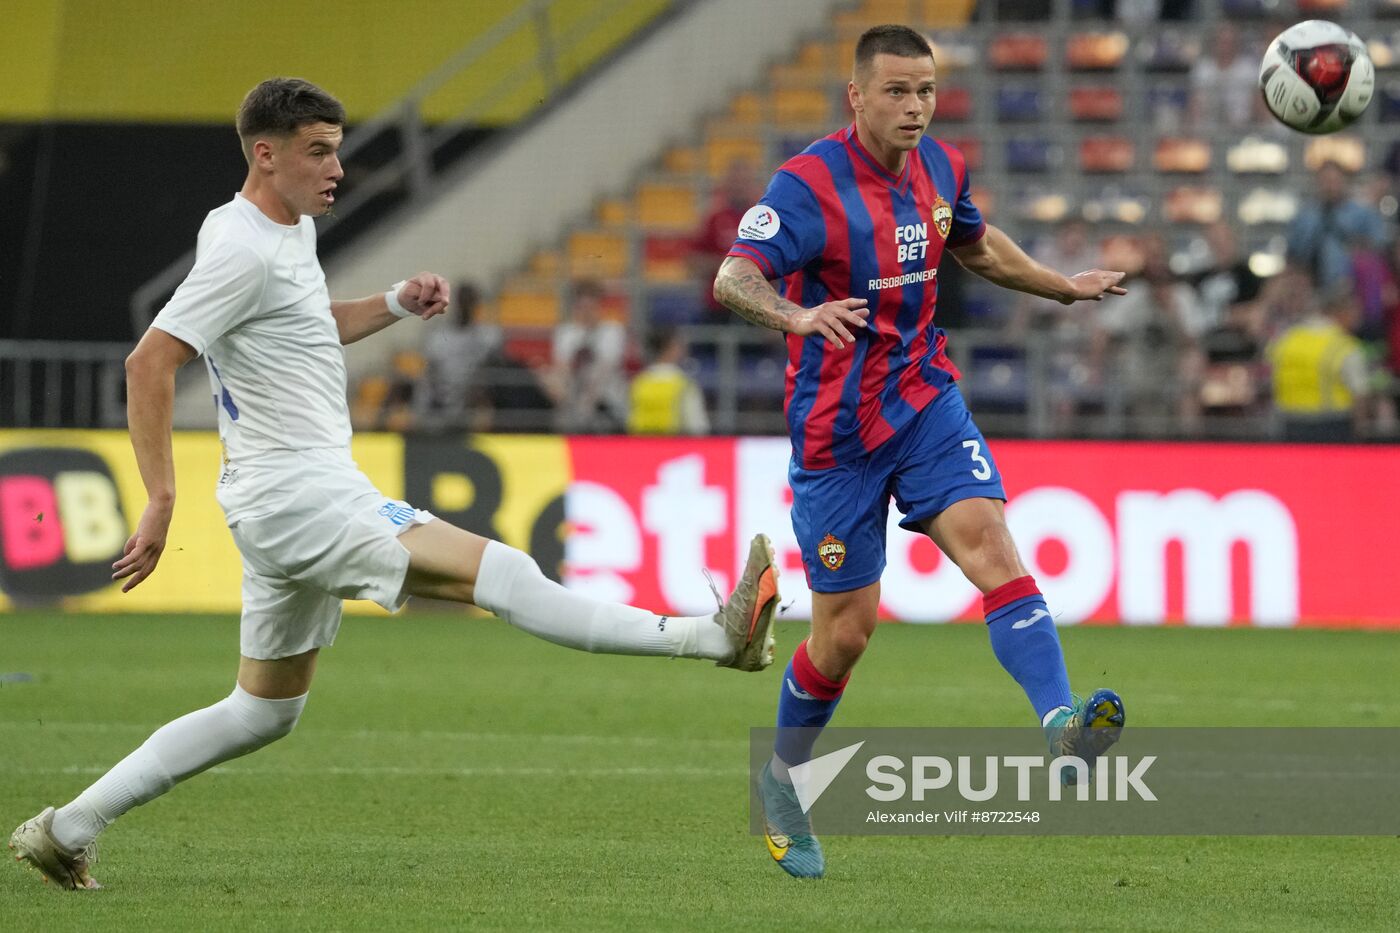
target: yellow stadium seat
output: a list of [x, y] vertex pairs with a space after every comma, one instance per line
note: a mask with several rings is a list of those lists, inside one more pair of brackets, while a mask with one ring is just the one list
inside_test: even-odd
[[953, 28], [965, 26], [970, 20], [976, 0], [922, 0], [916, 4], [918, 24], [926, 28]]
[[576, 232], [570, 236], [567, 249], [569, 272], [573, 278], [616, 278], [624, 275], [628, 265], [628, 246], [626, 238], [622, 235], [601, 231], [592, 230]]
[[691, 147], [672, 147], [666, 151], [662, 159], [662, 167], [666, 172], [678, 175], [691, 175], [696, 173], [700, 166], [700, 159], [697, 150]]
[[776, 90], [773, 97], [774, 119], [778, 125], [801, 125], [824, 124], [830, 119], [830, 104], [826, 92], [818, 88], [808, 87], [804, 88], [790, 87]]
[[651, 182], [640, 185], [637, 192], [637, 221], [644, 230], [693, 230], [699, 222], [696, 194], [693, 188], [685, 185]]
[[753, 92], [745, 92], [738, 95], [731, 101], [730, 110], [730, 119], [735, 122], [745, 124], [757, 124], [762, 122], [762, 103], [759, 95]]
[[555, 250], [541, 250], [534, 253], [529, 261], [528, 268], [531, 275], [543, 278], [553, 278], [561, 274], [563, 269], [563, 260], [561, 254]]
[[516, 286], [506, 287], [498, 298], [499, 322], [504, 327], [552, 327], [558, 322], [560, 315], [560, 300], [557, 288], [541, 285]]
[[625, 199], [615, 198], [608, 198], [600, 202], [595, 213], [598, 223], [605, 228], [620, 228], [628, 226], [632, 221], [634, 213], [632, 204]]
[[706, 145], [705, 154], [705, 169], [710, 176], [716, 178], [722, 176], [734, 161], [746, 161], [762, 169], [768, 163], [763, 144], [758, 138], [744, 136], [723, 136], [710, 139]]

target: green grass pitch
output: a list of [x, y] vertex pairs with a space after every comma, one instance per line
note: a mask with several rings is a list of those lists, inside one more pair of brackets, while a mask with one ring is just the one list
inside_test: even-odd
[[[126, 817], [106, 834], [95, 874], [108, 887], [93, 894], [62, 894], [13, 864], [0, 871], [0, 929], [550, 929], [1335, 930], [1400, 928], [1400, 838], [1234, 838], [829, 838], [827, 879], [807, 884], [783, 876], [747, 829], [746, 729], [771, 723], [780, 667], [752, 676], [693, 662], [588, 656], [537, 641], [494, 621], [425, 613], [391, 620], [350, 619], [323, 660], [307, 711], [292, 737], [192, 781]], [[165, 721], [224, 696], [232, 687], [237, 625], [231, 618], [79, 617], [24, 613], [0, 618], [0, 672], [25, 672], [35, 680], [0, 684], [0, 820], [4, 833], [47, 803], [63, 803]], [[1080, 628], [1062, 633], [1075, 687], [1114, 686], [1126, 696], [1131, 725], [1400, 725], [1400, 633]], [[837, 720], [840, 725], [1019, 725], [1030, 715], [1020, 691], [997, 667], [980, 626], [882, 626], [855, 675]], [[804, 629], [783, 624], [778, 655], [785, 660]]]

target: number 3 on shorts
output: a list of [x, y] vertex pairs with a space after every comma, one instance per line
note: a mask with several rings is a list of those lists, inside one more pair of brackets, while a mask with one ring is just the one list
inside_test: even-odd
[[991, 466], [987, 459], [981, 455], [981, 445], [979, 441], [974, 439], [964, 440], [962, 446], [970, 451], [971, 458], [976, 465], [971, 471], [973, 476], [979, 480], [989, 480], [993, 475]]

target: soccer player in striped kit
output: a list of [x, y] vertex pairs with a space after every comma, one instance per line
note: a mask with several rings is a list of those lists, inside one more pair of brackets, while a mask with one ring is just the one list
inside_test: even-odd
[[938, 264], [946, 248], [966, 268], [1001, 286], [1067, 303], [1124, 294], [1121, 272], [1093, 270], [1067, 276], [1036, 263], [1000, 230], [985, 223], [972, 200], [965, 159], [957, 149], [924, 134], [935, 109], [935, 61], [928, 42], [911, 28], [891, 25], [869, 29], [857, 43], [849, 97], [855, 124], [816, 142], [779, 168], [759, 203], [747, 213], [713, 287], [718, 300], [750, 321], [788, 334], [786, 411], [792, 442], [792, 520], [814, 598], [811, 636], [796, 649], [780, 689], [777, 748], [759, 780], [770, 854], [791, 876], [821, 877], [824, 855], [793, 790], [788, 767], [809, 760], [816, 730], [828, 722], [877, 623], [889, 496], [906, 516], [901, 527], [928, 535], [984, 594], [984, 609], [994, 654], [1027, 694], [1054, 752], [1092, 761], [1115, 741], [1124, 722], [1123, 701], [1111, 690], [1097, 690], [1085, 701], [1072, 696], [1052, 614], [1017, 552], [1004, 520], [1005, 495], [998, 469], [955, 384], [959, 374], [945, 352], [946, 334], [934, 325]]

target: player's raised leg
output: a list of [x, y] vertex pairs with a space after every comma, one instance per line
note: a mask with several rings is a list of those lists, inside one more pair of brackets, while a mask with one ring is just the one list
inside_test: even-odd
[[289, 734], [301, 715], [315, 668], [317, 649], [296, 656], [273, 660], [241, 658], [237, 683], [232, 694], [209, 707], [192, 712], [161, 727], [141, 745], [68, 804], [58, 809], [48, 808], [16, 829], [8, 842], [15, 859], [37, 868], [47, 880], [68, 890], [100, 888], [89, 872], [98, 834], [122, 814], [169, 791], [176, 784], [215, 765], [246, 754]]
[[743, 572], [730, 595], [713, 614], [698, 616], [664, 616], [626, 605], [600, 601], [569, 590], [547, 578], [530, 555], [504, 544], [475, 535], [439, 519], [405, 530], [398, 538], [410, 555], [403, 591], [412, 595], [474, 603], [524, 631], [554, 643], [589, 652], [710, 659], [718, 665], [749, 671], [761, 670], [771, 664], [773, 648], [772, 625], [779, 601], [776, 566], [767, 536], [758, 535], [752, 541]]
[[850, 592], [814, 593], [812, 635], [798, 647], [785, 672], [779, 698], [774, 755], [759, 776], [759, 796], [764, 809], [766, 843], [771, 856], [787, 873], [796, 877], [822, 877], [825, 868], [824, 853], [797, 798], [789, 768], [808, 761], [821, 730], [833, 717], [854, 666], [862, 655], [877, 623], [880, 587], [878, 581]]
[[[984, 613], [993, 651], [1001, 665], [1020, 684], [1045, 730], [1052, 754], [1082, 758], [1092, 768], [1094, 760], [1116, 741], [1126, 720], [1122, 699], [1113, 691], [1100, 688], [1085, 701], [1071, 694], [1065, 660], [1052, 615], [1041, 592], [1022, 563], [1004, 518], [1004, 503], [998, 499], [977, 497], [959, 500], [923, 524], [928, 534], [983, 593]], [[1063, 772], [1068, 782], [1073, 783], [1074, 771]]]

